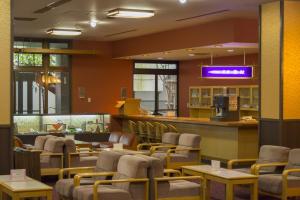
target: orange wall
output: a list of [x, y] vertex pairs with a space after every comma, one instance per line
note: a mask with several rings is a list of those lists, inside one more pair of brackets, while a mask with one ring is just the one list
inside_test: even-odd
[[[72, 113], [86, 113], [105, 112], [114, 114], [118, 111], [113, 107], [118, 99], [119, 101], [121, 87], [126, 87], [128, 96], [132, 96], [132, 71], [133, 67], [132, 61], [124, 60], [113, 60], [111, 57], [111, 44], [106, 42], [84, 41], [73, 41], [73, 49], [93, 49], [101, 51], [101, 56], [73, 56], [72, 61]], [[92, 101], [88, 104], [87, 99], [80, 99], [78, 96], [78, 87], [84, 87], [86, 90], [86, 97], [90, 97]]]
[[[258, 60], [258, 55], [256, 54], [246, 55], [246, 65], [255, 65], [255, 76], [253, 79], [243, 80], [228, 80], [204, 79], [200, 79], [201, 70], [200, 65], [210, 65], [210, 59], [198, 60], [185, 61], [181, 61], [179, 65], [180, 66], [179, 71], [179, 116], [189, 116], [189, 111], [187, 107], [189, 92], [189, 87], [194, 86], [207, 86], [230, 85], [254, 85], [259, 84], [259, 76], [258, 71], [259, 73]], [[229, 64], [238, 65], [243, 65], [243, 56], [230, 56], [228, 57], [222, 57], [213, 59], [215, 65], [221, 64], [219, 65], [231, 65]]]

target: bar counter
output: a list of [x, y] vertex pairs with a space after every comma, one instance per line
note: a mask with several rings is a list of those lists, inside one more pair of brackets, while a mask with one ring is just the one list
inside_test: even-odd
[[129, 132], [128, 125], [128, 120], [137, 121], [162, 122], [161, 123], [174, 125], [178, 129], [180, 133], [189, 133], [200, 134], [202, 138], [201, 145], [203, 159], [218, 159], [225, 162], [231, 159], [256, 158], [258, 153], [258, 122], [254, 120], [248, 121], [236, 121], [224, 122], [212, 121], [207, 118], [197, 118], [175, 117], [154, 116], [146, 115], [113, 115], [111, 119], [113, 131], [118, 131]]

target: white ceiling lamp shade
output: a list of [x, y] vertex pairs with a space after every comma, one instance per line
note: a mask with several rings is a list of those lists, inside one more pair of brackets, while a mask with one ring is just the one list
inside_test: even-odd
[[188, 1], [186, 0], [180, 0], [178, 1], [182, 4], [184, 4]]
[[93, 28], [95, 28], [97, 25], [97, 21], [95, 20], [91, 20], [90, 22], [90, 26]]
[[118, 8], [113, 10], [112, 10], [107, 13], [108, 18], [109, 17], [118, 18], [149, 18], [154, 16], [155, 14], [155, 12], [151, 10], [147, 10], [131, 9]]
[[54, 29], [50, 29], [45, 32], [50, 35], [61, 36], [78, 36], [82, 34], [82, 31], [77, 29], [58, 29], [52, 28]]

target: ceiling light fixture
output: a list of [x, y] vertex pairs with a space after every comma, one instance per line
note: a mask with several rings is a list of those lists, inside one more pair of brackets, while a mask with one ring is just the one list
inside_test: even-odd
[[191, 53], [189, 54], [187, 54], [191, 57], [195, 56], [195, 54]]
[[90, 26], [93, 28], [95, 28], [97, 25], [97, 21], [95, 20], [91, 20], [90, 22]]
[[122, 18], [146, 18], [153, 17], [155, 14], [155, 12], [151, 10], [146, 10], [132, 9], [128, 9], [119, 8], [112, 10], [107, 13], [108, 18], [109, 17]]
[[234, 49], [227, 49], [227, 52], [234, 52]]
[[82, 34], [82, 31], [81, 30], [73, 29], [50, 29], [46, 31], [47, 34], [61, 36], [77, 36]]
[[156, 58], [159, 60], [163, 60], [165, 58], [161, 57]]
[[182, 4], [184, 4], [188, 1], [186, 0], [180, 0], [178, 1]]

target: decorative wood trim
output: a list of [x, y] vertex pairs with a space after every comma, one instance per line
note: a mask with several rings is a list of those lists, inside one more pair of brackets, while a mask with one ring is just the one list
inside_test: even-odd
[[14, 53], [32, 53], [49, 54], [56, 54], [73, 55], [100, 55], [100, 52], [96, 50], [84, 50], [66, 49], [53, 49], [35, 48], [14, 48]]

